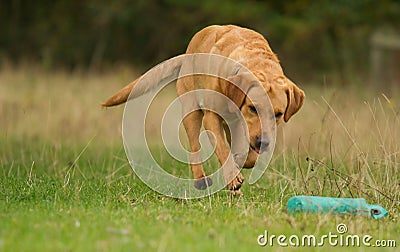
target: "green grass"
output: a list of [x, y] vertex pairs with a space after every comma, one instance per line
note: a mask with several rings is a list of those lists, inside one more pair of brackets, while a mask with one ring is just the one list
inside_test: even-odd
[[[120, 71], [97, 76], [77, 74], [55, 73], [51, 74], [24, 69], [17, 70], [3, 69], [0, 73], [0, 81], [7, 84], [0, 86], [1, 109], [0, 162], [0, 251], [247, 251], [268, 250], [257, 245], [257, 237], [266, 230], [269, 234], [302, 235], [314, 234], [319, 237], [330, 232], [335, 233], [339, 222], [348, 225], [348, 234], [371, 235], [374, 239], [397, 239], [397, 250], [400, 246], [399, 233], [400, 187], [399, 162], [400, 144], [395, 140], [399, 138], [399, 108], [396, 99], [388, 100], [370, 91], [361, 92], [356, 88], [350, 88], [340, 93], [335, 88], [324, 90], [316, 86], [306, 87], [307, 101], [302, 110], [278, 134], [279, 141], [272, 162], [263, 178], [254, 185], [244, 184], [242, 196], [233, 197], [224, 190], [206, 198], [191, 200], [178, 200], [158, 194], [142, 183], [133, 173], [126, 159], [119, 132], [122, 108], [102, 111], [97, 104], [119, 87], [118, 83], [127, 83], [134, 74]], [[318, 215], [288, 215], [284, 207], [291, 196], [300, 194], [346, 197], [365, 197], [369, 203], [380, 204], [389, 211], [389, 216], [380, 220], [350, 216]], [[175, 163], [159, 150], [161, 165], [171, 166]], [[327, 245], [310, 250], [330, 251], [333, 247]], [[286, 250], [275, 243], [275, 250]], [[387, 247], [384, 251], [397, 251]], [[352, 250], [364, 250], [363, 246]], [[243, 173], [248, 178], [249, 170]], [[301, 247], [307, 251], [311, 248]]]

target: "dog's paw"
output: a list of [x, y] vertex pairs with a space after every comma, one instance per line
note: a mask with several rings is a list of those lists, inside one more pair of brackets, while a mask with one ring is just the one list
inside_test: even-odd
[[239, 196], [244, 194], [239, 190], [241, 189], [237, 190], [229, 190], [229, 194], [232, 196]]
[[199, 179], [196, 179], [194, 182], [194, 187], [199, 190], [204, 190], [208, 187], [210, 187], [213, 183], [211, 178], [209, 177], [203, 177]]
[[240, 173], [238, 173], [236, 177], [229, 183], [228, 182], [227, 188], [230, 190], [235, 192], [236, 190], [238, 193], [241, 186], [244, 181], [244, 178], [242, 174]]

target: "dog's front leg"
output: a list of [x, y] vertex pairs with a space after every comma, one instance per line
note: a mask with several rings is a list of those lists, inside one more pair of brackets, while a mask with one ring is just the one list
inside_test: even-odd
[[222, 166], [224, 179], [227, 184], [228, 189], [236, 191], [240, 188], [242, 184], [244, 179], [240, 171], [238, 166], [234, 160], [231, 154], [230, 150], [225, 141], [224, 133], [223, 129], [222, 120], [220, 116], [213, 112], [209, 111], [205, 111], [204, 114], [204, 121], [203, 121], [205, 129], [209, 131], [209, 134], [213, 133], [214, 137], [209, 135], [210, 140], [215, 148], [215, 152]]

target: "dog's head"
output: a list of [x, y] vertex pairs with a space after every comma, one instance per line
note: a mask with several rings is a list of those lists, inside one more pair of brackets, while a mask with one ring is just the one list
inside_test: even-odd
[[[262, 129], [260, 119], [261, 113], [269, 117], [274, 116], [277, 124], [283, 121], [287, 122], [301, 107], [305, 97], [304, 92], [300, 89], [291, 81], [283, 75], [273, 76], [268, 79], [256, 74], [257, 81], [251, 73], [240, 73], [233, 76], [228, 79], [231, 83], [226, 86], [225, 95], [232, 100], [235, 105], [239, 108], [246, 122], [249, 133], [249, 149], [247, 159], [244, 165], [245, 169], [253, 167], [260, 153], [268, 149], [269, 139], [261, 139], [262, 130], [270, 130], [273, 128]], [[268, 110], [269, 104], [264, 104], [255, 100], [250, 100], [249, 93], [253, 98], [264, 94], [267, 93], [273, 108], [273, 111]], [[261, 84], [265, 92], [258, 92], [254, 87], [258, 85], [257, 80]], [[272, 136], [272, 132], [266, 132], [268, 136]], [[232, 112], [235, 108], [229, 108]]]

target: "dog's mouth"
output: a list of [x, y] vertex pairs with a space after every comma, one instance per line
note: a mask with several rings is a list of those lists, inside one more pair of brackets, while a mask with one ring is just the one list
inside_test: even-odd
[[258, 154], [261, 154], [265, 151], [262, 149], [257, 148], [252, 145], [250, 145], [250, 149], [251, 149]]

